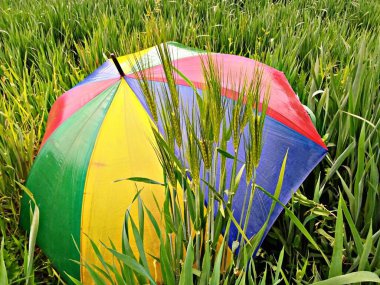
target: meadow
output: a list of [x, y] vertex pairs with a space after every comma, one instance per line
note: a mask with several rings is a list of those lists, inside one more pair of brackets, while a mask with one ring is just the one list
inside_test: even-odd
[[[217, 52], [241, 55], [263, 62], [284, 72], [299, 99], [315, 114], [315, 125], [328, 147], [328, 154], [295, 194], [287, 207], [290, 211], [283, 212], [269, 233], [254, 263], [253, 284], [307, 284], [335, 277], [329, 284], [345, 284], [374, 279], [380, 272], [380, 190], [379, 186], [380, 134], [380, 3], [373, 1], [308, 1], [304, 0], [284, 1], [205, 1], [141, 1], [135, 0], [83, 1], [18, 1], [2, 0], [0, 5], [0, 228], [2, 244], [0, 258], [0, 284], [6, 270], [9, 284], [24, 284], [31, 270], [34, 284], [58, 284], [63, 281], [40, 249], [30, 250], [26, 233], [19, 228], [20, 198], [24, 193], [24, 185], [43, 136], [49, 111], [56, 98], [75, 85], [107, 59], [111, 51], [123, 55], [153, 46], [150, 27], [152, 20], [156, 22], [167, 39], [193, 47]], [[322, 251], [317, 250], [296, 224], [290, 212], [294, 214]]]

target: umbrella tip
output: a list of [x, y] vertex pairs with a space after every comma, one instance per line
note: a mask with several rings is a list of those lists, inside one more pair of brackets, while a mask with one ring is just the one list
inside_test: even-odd
[[114, 63], [121, 77], [124, 77], [125, 75], [125, 74], [121, 67], [119, 62], [118, 62], [117, 58], [114, 53], [111, 53], [110, 56]]

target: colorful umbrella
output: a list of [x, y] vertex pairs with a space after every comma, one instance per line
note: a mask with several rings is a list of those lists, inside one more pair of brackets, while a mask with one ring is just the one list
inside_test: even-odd
[[[114, 183], [118, 179], [126, 177], [145, 177], [162, 182], [162, 169], [152, 145], [151, 114], [145, 101], [136, 73], [136, 58], [144, 69], [152, 86], [160, 97], [160, 86], [165, 85], [166, 80], [157, 50], [153, 47], [135, 54], [119, 57], [116, 61], [108, 60], [80, 83], [57, 99], [50, 112], [45, 135], [39, 152], [27, 180], [27, 186], [31, 191], [40, 210], [40, 223], [37, 243], [51, 260], [59, 272], [64, 272], [85, 282], [91, 280], [88, 272], [71, 260], [80, 260], [101, 265], [92, 249], [89, 237], [96, 242], [102, 241], [108, 244], [110, 238], [120, 250], [123, 225], [126, 210], [136, 193], [134, 182]], [[221, 71], [222, 82], [230, 82], [223, 86], [223, 97], [236, 98], [233, 80], [244, 73], [249, 81], [259, 64], [263, 70], [262, 81], [263, 87], [270, 85], [270, 100], [264, 130], [264, 144], [260, 163], [257, 173], [257, 183], [273, 194], [284, 156], [288, 150], [288, 158], [283, 186], [279, 199], [286, 204], [291, 196], [326, 153], [326, 148], [306, 112], [282, 72], [247, 58], [231, 55], [214, 53], [209, 55], [202, 51], [191, 49], [170, 41], [167, 45], [174, 64], [192, 83], [201, 93], [204, 82], [202, 63], [211, 57]], [[251, 237], [259, 230], [266, 220], [272, 200], [258, 190], [254, 199], [246, 236]], [[164, 202], [164, 189], [158, 185], [145, 185], [140, 197], [146, 205], [154, 205], [153, 192], [159, 204]], [[176, 76], [175, 81], [178, 87], [182, 102], [190, 109], [193, 103], [194, 91], [183, 77]], [[153, 227], [145, 227], [145, 251], [152, 253], [159, 252]], [[233, 213], [238, 219], [241, 214], [245, 190], [239, 188], [234, 199]], [[29, 199], [26, 195], [22, 201], [21, 223], [24, 228], [29, 229]], [[269, 221], [268, 230], [282, 210], [281, 206], [277, 205]], [[230, 242], [236, 239], [237, 231], [233, 226], [230, 235]], [[151, 207], [154, 216], [159, 220], [159, 210]], [[137, 209], [132, 205], [131, 215], [137, 217]], [[106, 259], [111, 257], [105, 248], [102, 252]], [[244, 151], [240, 151], [240, 160], [245, 162]], [[227, 151], [234, 152], [231, 142], [227, 147]]]

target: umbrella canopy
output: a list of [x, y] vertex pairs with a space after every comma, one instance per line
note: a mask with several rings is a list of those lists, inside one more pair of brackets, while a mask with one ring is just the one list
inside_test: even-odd
[[[120, 250], [125, 213], [136, 193], [134, 182], [114, 183], [118, 179], [128, 177], [145, 177], [162, 182], [162, 168], [152, 145], [154, 140], [151, 125], [152, 119], [136, 74], [136, 59], [146, 72], [149, 81], [159, 98], [161, 87], [166, 81], [157, 48], [153, 47], [132, 55], [117, 58], [125, 76], [121, 76], [113, 61], [108, 60], [80, 83], [57, 99], [50, 112], [43, 142], [27, 180], [27, 186], [31, 191], [40, 210], [40, 223], [37, 243], [51, 260], [59, 272], [64, 272], [85, 282], [90, 280], [88, 273], [72, 260], [80, 260], [93, 264], [99, 264], [88, 237], [97, 242], [101, 241], [109, 244], [109, 238]], [[263, 69], [262, 82], [264, 88], [270, 84], [270, 100], [264, 127], [264, 142], [260, 164], [257, 170], [257, 183], [270, 192], [274, 193], [284, 155], [288, 150], [288, 158], [283, 186], [279, 199], [284, 203], [288, 202], [292, 194], [324, 156], [327, 150], [306, 112], [282, 72], [247, 58], [224, 54], [209, 54], [171, 42], [167, 46], [175, 66], [188, 78], [201, 94], [204, 83], [202, 62], [211, 57], [221, 71], [223, 96], [233, 99], [237, 97], [234, 81], [244, 74], [248, 80], [252, 79], [258, 64]], [[256, 234], [266, 220], [272, 201], [264, 193], [256, 192], [247, 230], [248, 238]], [[184, 78], [177, 75], [175, 79], [183, 105], [191, 109], [195, 91]], [[165, 196], [161, 185], [145, 185], [140, 195], [146, 205], [154, 205], [153, 193], [162, 206]], [[145, 250], [150, 253], [158, 253], [159, 249], [153, 227], [145, 226]], [[245, 190], [245, 186], [235, 192], [233, 211], [238, 221], [241, 214]], [[22, 200], [21, 224], [24, 228], [29, 229], [29, 199], [26, 195]], [[282, 210], [281, 206], [277, 205], [269, 221], [268, 230]], [[237, 230], [232, 225], [230, 235], [230, 243], [236, 239]], [[160, 221], [160, 212], [153, 206], [151, 210], [156, 219]], [[137, 218], [137, 207], [131, 206], [131, 216]], [[110, 258], [110, 253], [105, 249], [101, 252], [106, 258]], [[226, 150], [233, 153], [233, 145], [230, 141]], [[245, 161], [243, 149], [238, 160]], [[227, 165], [227, 171], [231, 171], [231, 165]], [[152, 265], [154, 260], [148, 260]]]

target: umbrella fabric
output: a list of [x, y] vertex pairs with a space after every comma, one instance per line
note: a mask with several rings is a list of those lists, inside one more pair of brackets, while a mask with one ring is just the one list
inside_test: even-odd
[[[44, 137], [38, 154], [28, 177], [27, 184], [40, 210], [40, 223], [37, 243], [51, 260], [64, 279], [68, 279], [66, 273], [87, 283], [91, 280], [88, 272], [72, 260], [102, 266], [92, 248], [89, 237], [99, 246], [101, 241], [108, 245], [110, 239], [120, 251], [125, 210], [130, 209], [131, 215], [136, 221], [138, 215], [136, 206], [131, 204], [137, 190], [135, 184], [130, 181], [115, 183], [118, 179], [129, 177], [144, 177], [162, 182], [162, 169], [152, 145], [151, 114], [145, 101], [136, 73], [136, 65], [145, 69], [148, 79], [158, 99], [162, 94], [162, 89], [167, 83], [156, 47], [117, 58], [126, 76], [121, 77], [112, 60], [108, 60], [80, 83], [57, 99], [50, 112]], [[167, 45], [175, 66], [191, 81], [201, 95], [204, 84], [202, 64], [210, 56], [220, 70], [222, 82], [229, 82], [222, 85], [223, 95], [233, 100], [237, 97], [236, 82], [243, 74], [249, 81], [259, 66], [263, 71], [262, 79], [263, 89], [270, 84], [270, 101], [264, 127], [264, 144], [260, 164], [257, 171], [257, 183], [270, 192], [274, 192], [283, 159], [288, 150], [288, 158], [283, 186], [279, 199], [284, 203], [288, 202], [292, 194], [324, 156], [327, 150], [306, 112], [282, 72], [250, 59], [233, 55], [219, 54], [208, 54], [169, 41]], [[247, 237], [252, 237], [263, 225], [268, 215], [272, 200], [258, 190], [255, 195], [247, 232]], [[137, 183], [138, 190], [143, 188], [140, 195], [156, 219], [160, 221], [160, 214], [153, 197], [157, 199], [158, 205], [163, 205], [164, 193], [162, 186]], [[191, 110], [194, 100], [194, 89], [178, 75], [175, 79], [180, 95], [181, 105]], [[159, 255], [159, 246], [153, 227], [146, 222], [144, 236], [145, 251], [154, 255]], [[242, 210], [245, 189], [245, 185], [238, 189], [233, 202], [233, 214], [239, 220]], [[29, 210], [30, 199], [25, 195], [22, 200], [21, 225], [28, 230], [30, 223]], [[283, 208], [277, 205], [269, 220], [268, 231]], [[237, 229], [232, 225], [229, 243], [236, 239]], [[101, 252], [107, 260], [111, 260], [111, 254], [101, 245]], [[239, 161], [245, 161], [243, 147], [241, 143]], [[232, 141], [227, 144], [227, 151], [233, 153]], [[153, 270], [153, 259], [148, 255], [149, 264]], [[231, 171], [232, 164], [227, 164], [227, 171]], [[246, 180], [243, 173], [242, 181]]]

